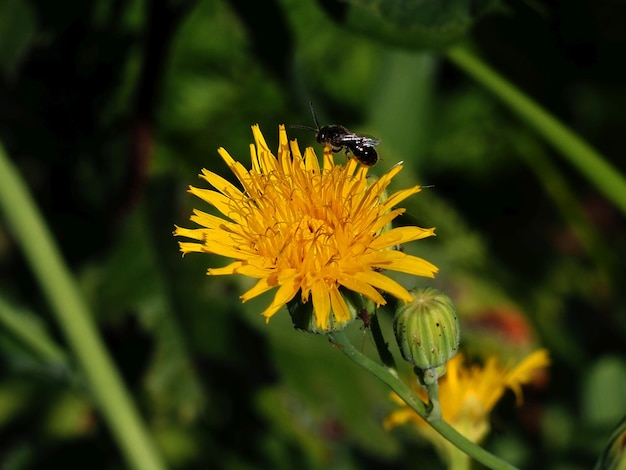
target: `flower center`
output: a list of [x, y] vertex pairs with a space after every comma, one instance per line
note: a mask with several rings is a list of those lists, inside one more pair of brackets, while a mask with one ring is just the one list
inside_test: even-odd
[[306, 215], [298, 221], [293, 221], [283, 235], [284, 250], [279, 258], [291, 267], [310, 273], [318, 272], [338, 257], [333, 237], [334, 233], [330, 228], [327, 221]]
[[326, 222], [316, 218], [305, 216], [300, 222], [295, 224], [294, 235], [297, 243], [301, 244], [306, 248], [315, 250], [316, 241], [322, 238], [326, 238], [333, 235], [328, 230]]

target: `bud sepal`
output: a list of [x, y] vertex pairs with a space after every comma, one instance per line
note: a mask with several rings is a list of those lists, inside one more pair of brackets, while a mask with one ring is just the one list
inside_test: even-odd
[[448, 296], [433, 288], [427, 288], [411, 291], [414, 301], [400, 306], [396, 311], [394, 318], [394, 331], [396, 339], [404, 359], [415, 366], [415, 371], [420, 383], [428, 390], [430, 411], [428, 421], [436, 421], [441, 419], [441, 411], [438, 398], [438, 379], [445, 374], [445, 363], [458, 352], [460, 340], [460, 324], [453, 303]]

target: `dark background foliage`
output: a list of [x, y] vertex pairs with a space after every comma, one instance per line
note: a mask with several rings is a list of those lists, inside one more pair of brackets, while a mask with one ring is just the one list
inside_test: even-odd
[[[182, 261], [171, 232], [174, 224], [186, 225], [192, 207], [206, 208], [184, 192], [202, 167], [231, 177], [215, 151], [220, 146], [247, 163], [251, 124], [259, 123], [271, 146], [275, 146], [278, 123], [312, 125], [307, 101], [314, 101], [321, 123], [338, 123], [380, 138], [381, 162], [371, 171], [379, 175], [402, 159], [406, 166], [394, 186], [433, 185], [410, 200], [402, 223], [437, 227], [438, 238], [409, 245], [406, 249], [439, 265], [440, 274], [432, 284], [454, 296], [464, 322], [463, 345], [473, 356], [485, 356], [495, 351], [517, 358], [542, 345], [550, 350], [553, 363], [547, 379], [528, 390], [525, 408], [516, 409], [509, 394], [494, 411], [488, 448], [523, 468], [583, 469], [592, 467], [613, 427], [626, 412], [625, 305], [623, 298], [625, 217], [503, 105], [444, 58], [445, 46], [466, 39], [485, 60], [593, 145], [622, 171], [626, 69], [622, 65], [626, 34], [626, 5], [615, 0], [534, 2], [446, 1], [441, 11], [424, 1], [355, 2], [280, 0], [264, 2], [229, 1], [104, 0], [59, 2], [0, 0], [0, 140], [27, 181], [64, 256], [78, 278], [110, 350], [170, 466], [174, 468], [439, 468], [435, 452], [409, 429], [383, 432], [380, 420], [394, 407], [384, 386], [349, 363], [322, 338], [294, 331], [285, 312], [278, 313], [267, 326], [259, 314], [269, 297], [241, 304], [238, 298], [250, 280], [205, 277], [206, 268], [225, 264], [219, 257], [189, 255]], [[58, 358], [41, 357], [0, 326], [0, 467], [5, 468], [122, 468], [122, 460], [13, 237], [0, 221], [0, 295], [16, 306], [23, 321], [48, 334], [60, 348]], [[371, 338], [356, 323], [349, 333], [363, 350], [372, 352]], [[317, 145], [311, 132], [291, 128], [290, 135], [305, 145]], [[583, 243], [571, 222], [578, 219], [589, 238]]]

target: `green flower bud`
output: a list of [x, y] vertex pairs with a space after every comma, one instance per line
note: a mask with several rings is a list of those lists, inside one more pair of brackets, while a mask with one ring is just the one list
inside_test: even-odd
[[460, 325], [452, 301], [448, 296], [433, 288], [426, 288], [410, 292], [415, 300], [411, 303], [400, 306], [396, 311], [394, 319], [394, 330], [403, 358], [421, 370], [438, 369], [437, 375], [442, 375], [447, 361], [457, 353], [460, 340]]

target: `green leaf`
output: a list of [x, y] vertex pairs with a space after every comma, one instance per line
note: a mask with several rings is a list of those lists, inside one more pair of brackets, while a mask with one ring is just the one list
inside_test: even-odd
[[0, 71], [9, 74], [13, 71], [34, 36], [35, 26], [33, 15], [29, 4], [20, 0], [0, 0]]
[[423, 0], [347, 0], [351, 5], [346, 17], [346, 22], [348, 26], [358, 31], [393, 44], [423, 49], [443, 48], [465, 36], [477, 20], [487, 12], [495, 9], [499, 4], [499, 0], [447, 0], [443, 1]]
[[626, 404], [626, 364], [621, 357], [607, 356], [596, 361], [594, 365], [588, 369], [586, 380], [583, 386], [582, 414], [586, 422], [593, 426], [604, 427], [612, 426], [623, 415]]

